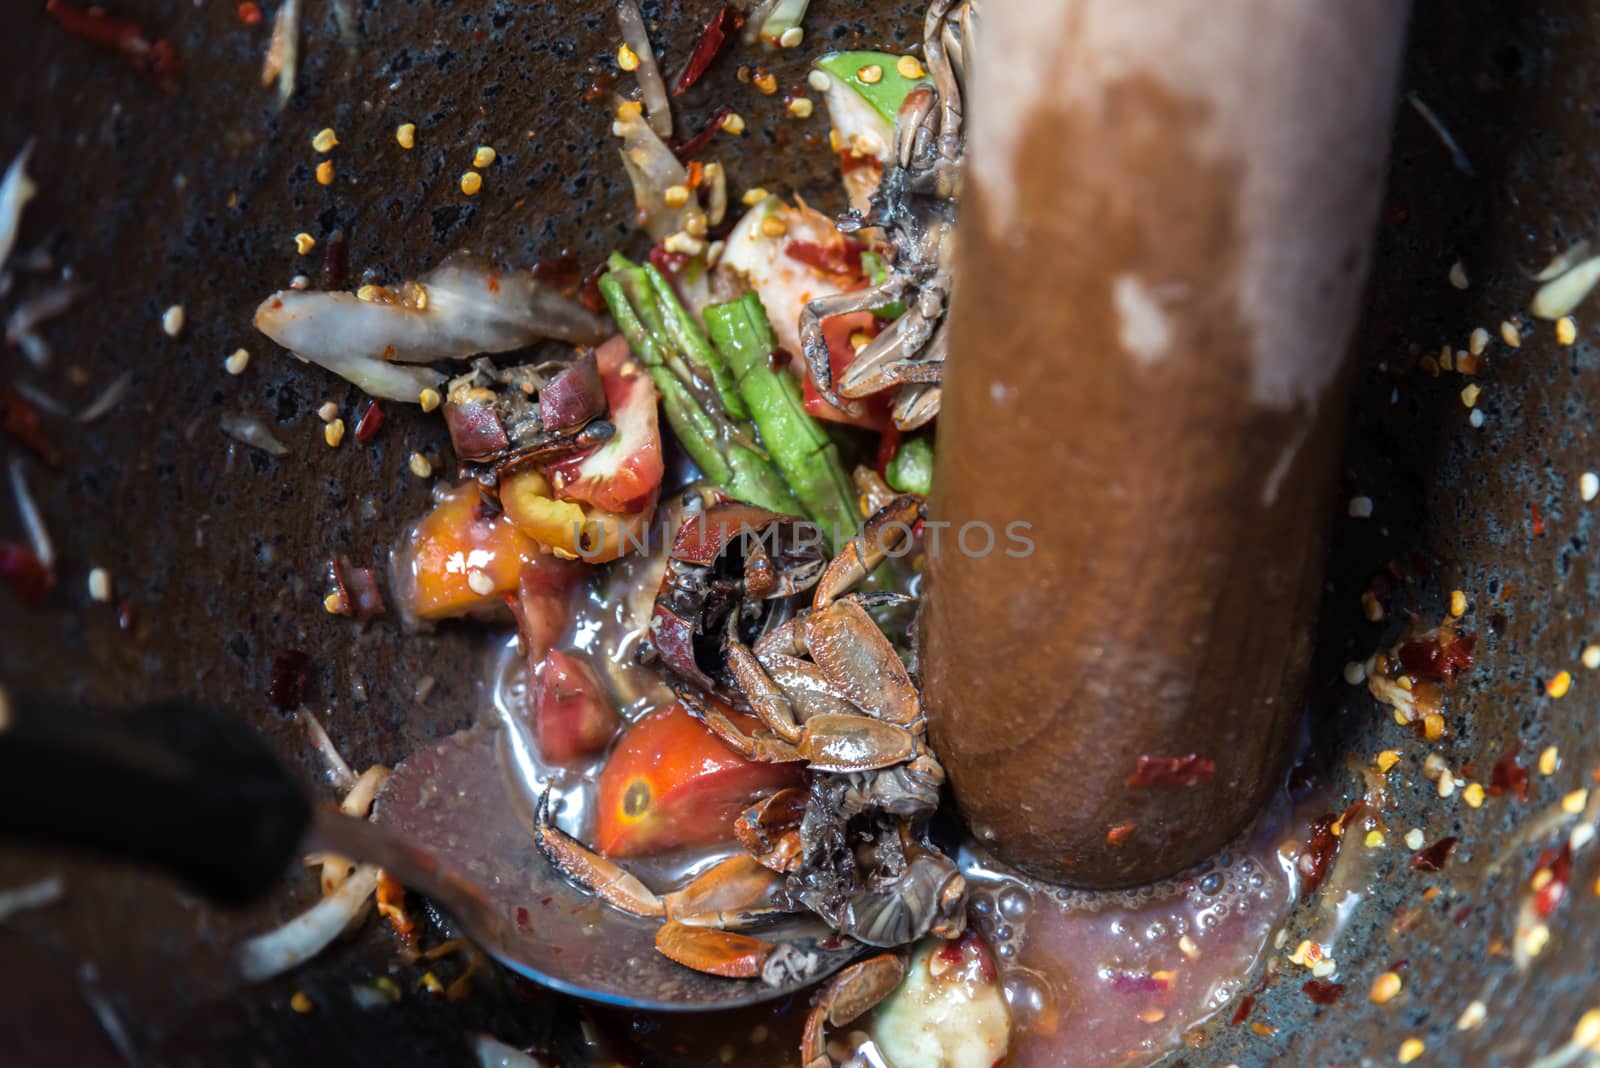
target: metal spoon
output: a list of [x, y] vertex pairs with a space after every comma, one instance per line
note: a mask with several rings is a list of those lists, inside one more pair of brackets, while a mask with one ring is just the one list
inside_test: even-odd
[[380, 794], [374, 821], [360, 820], [311, 802], [306, 790], [250, 728], [205, 708], [174, 701], [116, 714], [50, 706], [23, 698], [0, 716], [0, 835], [77, 847], [164, 868], [212, 899], [237, 904], [265, 894], [300, 854], [324, 849], [378, 865], [449, 912], [476, 944], [511, 970], [563, 993], [635, 1010], [700, 1011], [755, 1004], [794, 992], [850, 963], [861, 948], [814, 923], [767, 933], [815, 952], [818, 966], [808, 980], [779, 986], [704, 975], [673, 963], [654, 950], [655, 924], [619, 913], [576, 888], [541, 855], [500, 779], [495, 758], [496, 730], [484, 727], [455, 734], [403, 761]]

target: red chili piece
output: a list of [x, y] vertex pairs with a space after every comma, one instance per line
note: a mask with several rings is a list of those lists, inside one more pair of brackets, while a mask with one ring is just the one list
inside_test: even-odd
[[682, 270], [689, 262], [690, 258], [687, 254], [670, 252], [658, 245], [651, 248], [648, 254], [648, 261], [664, 274], [675, 274]]
[[263, 16], [259, 5], [251, 0], [246, 0], [237, 6], [237, 16], [244, 24], [252, 26], [257, 25], [262, 21]]
[[1541, 511], [1536, 503], [1529, 504], [1532, 524], [1532, 533], [1536, 536], [1543, 536], [1546, 531]]
[[899, 448], [903, 438], [903, 433], [891, 422], [880, 434], [874, 467], [880, 475], [887, 476], [887, 469]]
[[1189, 787], [1212, 779], [1215, 771], [1215, 761], [1192, 754], [1179, 757], [1156, 757], [1145, 755], [1139, 756], [1136, 770], [1127, 780], [1128, 787], [1145, 788], [1158, 786], [1175, 787]]
[[1314, 1002], [1320, 1005], [1330, 1005], [1337, 1001], [1344, 993], [1346, 988], [1341, 984], [1312, 979], [1303, 984], [1302, 989]]
[[719, 107], [713, 112], [700, 132], [683, 142], [671, 146], [674, 153], [680, 162], [687, 163], [707, 146], [717, 133], [726, 117], [733, 113], [733, 107], [726, 105]]
[[0, 578], [6, 580], [19, 600], [28, 608], [37, 608], [43, 603], [56, 580], [54, 569], [41, 561], [36, 554], [26, 547], [11, 543], [0, 543]]
[[1304, 881], [1303, 892], [1307, 897], [1316, 891], [1325, 878], [1338, 849], [1339, 840], [1331, 831], [1336, 818], [1330, 814], [1315, 819], [1311, 825], [1311, 836], [1305, 851], [1298, 860], [1298, 869]]
[[579, 299], [589, 310], [598, 314], [604, 307], [604, 301], [598, 290], [598, 283], [600, 279], [609, 269], [607, 264], [603, 261], [582, 278], [579, 288]]
[[563, 249], [556, 256], [539, 258], [534, 263], [530, 271], [534, 277], [549, 282], [557, 288], [566, 292], [578, 286], [581, 280], [579, 263], [575, 254], [569, 249]]
[[1403, 668], [1410, 674], [1422, 679], [1453, 681], [1455, 674], [1471, 667], [1476, 640], [1476, 634], [1461, 634], [1442, 646], [1433, 638], [1415, 640], [1402, 644], [1398, 651], [1398, 657]]
[[1106, 842], [1114, 848], [1120, 848], [1129, 835], [1136, 829], [1136, 823], [1128, 822], [1115, 825], [1108, 829], [1106, 836]]
[[367, 406], [356, 426], [355, 435], [357, 440], [364, 443], [370, 441], [376, 434], [384, 423], [385, 416], [380, 404], [377, 400], [372, 400]]
[[1432, 872], [1440, 871], [1451, 855], [1458, 841], [1455, 836], [1447, 836], [1417, 852], [1409, 862], [1413, 869]]
[[1528, 794], [1529, 774], [1528, 770], [1516, 761], [1521, 745], [1520, 740], [1496, 761], [1491, 771], [1490, 786], [1486, 792], [1492, 796], [1496, 796], [1509, 792], [1515, 792], [1518, 802], [1526, 802]]
[[68, 32], [119, 53], [129, 60], [142, 75], [165, 92], [176, 93], [181, 65], [169, 43], [162, 38], [151, 43], [137, 23], [108, 15], [98, 8], [81, 9], [58, 0], [47, 0], [46, 11]]
[[281, 711], [291, 711], [301, 706], [306, 678], [306, 667], [309, 661], [308, 654], [298, 649], [290, 648], [277, 653], [273, 659], [267, 694], [269, 704]]
[[55, 449], [44, 434], [38, 410], [10, 384], [0, 385], [0, 428], [34, 453], [46, 463], [54, 466], [59, 457]]
[[1571, 844], [1564, 844], [1559, 851], [1546, 850], [1541, 856], [1537, 870], [1549, 870], [1551, 877], [1536, 893], [1533, 906], [1541, 919], [1548, 920], [1560, 905], [1565, 896], [1570, 882], [1571, 868]]
[[330, 289], [344, 289], [348, 276], [348, 242], [342, 230], [335, 230], [326, 243], [321, 271], [323, 286]]
[[728, 38], [742, 28], [745, 18], [744, 12], [730, 4], [722, 7], [707, 23], [685, 66], [676, 79], [671, 90], [674, 96], [681, 95], [700, 79], [724, 46]]
[[1231, 1026], [1243, 1023], [1249, 1016], [1255, 1001], [1254, 995], [1246, 995], [1240, 1001], [1239, 1005], [1230, 1021]]
[[806, 265], [829, 274], [859, 276], [862, 272], [861, 256], [865, 249], [864, 245], [850, 240], [828, 245], [805, 241], [793, 240], [784, 243], [784, 251], [786, 255]]

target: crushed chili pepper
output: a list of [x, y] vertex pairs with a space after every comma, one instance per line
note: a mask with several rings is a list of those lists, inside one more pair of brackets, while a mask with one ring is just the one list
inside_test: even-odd
[[1296, 863], [1303, 880], [1303, 894], [1308, 897], [1317, 890], [1325, 878], [1338, 849], [1339, 840], [1333, 833], [1332, 828], [1336, 818], [1330, 814], [1314, 819], [1311, 825], [1311, 835], [1305, 850]]
[[37, 408], [10, 384], [0, 385], [0, 429], [37, 455], [45, 463], [54, 466], [60, 457], [44, 433]]
[[608, 270], [607, 264], [603, 261], [584, 276], [579, 286], [578, 293], [579, 300], [592, 312], [599, 313], [604, 309], [604, 302], [599, 292], [598, 285], [600, 279]]
[[35, 553], [26, 547], [12, 543], [0, 543], [0, 578], [5, 580], [25, 607], [36, 608], [42, 604], [55, 584], [56, 578], [53, 568], [41, 561]]
[[1136, 828], [1137, 824], [1132, 822], [1116, 824], [1107, 830], [1106, 837], [1106, 842], [1114, 848], [1120, 848], [1129, 836]]
[[1486, 792], [1493, 797], [1509, 792], [1514, 792], [1519, 802], [1526, 802], [1529, 788], [1529, 771], [1517, 762], [1522, 742], [1518, 741], [1498, 759], [1491, 770], [1490, 784]]
[[[1469, 669], [1472, 665], [1477, 635], [1469, 633], [1451, 636], [1445, 631], [1439, 634], [1403, 643], [1397, 650], [1398, 659], [1406, 672], [1418, 678], [1451, 682], [1457, 673]], [[1440, 638], [1447, 639], [1441, 643]]]
[[1343, 984], [1326, 982], [1321, 980], [1312, 979], [1302, 984], [1302, 991], [1306, 994], [1318, 1005], [1330, 1005], [1337, 1001], [1344, 993], [1346, 988]]
[[1547, 920], [1553, 915], [1566, 895], [1571, 875], [1571, 843], [1564, 843], [1559, 850], [1546, 850], [1541, 856], [1535, 872], [1549, 872], [1549, 877], [1535, 893], [1533, 905], [1540, 918]]
[[357, 424], [355, 434], [357, 440], [364, 443], [370, 441], [382, 427], [385, 417], [384, 412], [378, 400], [375, 399], [369, 402]]
[[1142, 754], [1138, 759], [1136, 770], [1127, 779], [1128, 787], [1145, 788], [1158, 786], [1177, 787], [1189, 787], [1213, 778], [1215, 770], [1215, 761], [1192, 753], [1181, 757], [1155, 757]]
[[343, 230], [335, 230], [325, 243], [323, 260], [321, 269], [322, 281], [325, 288], [336, 289], [344, 289], [348, 278], [348, 243]]
[[390, 923], [405, 945], [414, 949], [419, 937], [415, 920], [406, 911], [404, 906], [405, 888], [386, 871], [379, 872], [376, 894], [377, 909]]
[[683, 69], [675, 80], [671, 91], [674, 96], [682, 95], [700, 79], [721, 51], [729, 37], [736, 33], [744, 26], [745, 12], [730, 4], [726, 4], [712, 16], [705, 26], [699, 39]]
[[176, 93], [181, 65], [171, 45], [164, 39], [150, 40], [137, 22], [108, 15], [100, 7], [79, 8], [59, 0], [47, 0], [46, 10], [67, 32], [119, 53], [129, 60], [141, 75], [167, 93]]
[[734, 112], [730, 105], [722, 105], [712, 112], [705, 125], [698, 133], [684, 141], [670, 146], [676, 157], [681, 163], [687, 163], [707, 147], [720, 129], [725, 118]]
[[574, 289], [581, 283], [581, 272], [577, 256], [572, 250], [563, 248], [556, 256], [538, 258], [532, 266], [531, 273], [535, 278], [547, 281], [564, 292]]
[[291, 711], [302, 705], [309, 655], [298, 649], [290, 648], [277, 653], [273, 659], [267, 693], [269, 704], [281, 711]]
[[251, 0], [246, 0], [238, 5], [236, 11], [241, 22], [250, 26], [258, 25], [263, 19], [263, 15], [259, 5]]
[[887, 477], [887, 470], [900, 446], [903, 439], [902, 432], [892, 422], [880, 433], [875, 459], [874, 467], [881, 476]]
[[1431, 872], [1440, 872], [1456, 846], [1458, 839], [1454, 836], [1447, 836], [1424, 848], [1413, 855], [1409, 862], [1413, 869]]
[[651, 248], [648, 254], [649, 262], [664, 274], [678, 274], [690, 261], [690, 257], [685, 253], [668, 252], [659, 245]]
[[1536, 503], [1530, 502], [1529, 506], [1531, 519], [1531, 527], [1533, 536], [1542, 536], [1546, 533], [1543, 517], [1541, 511]]
[[829, 245], [805, 241], [793, 240], [784, 243], [784, 252], [788, 257], [822, 272], [837, 275], [859, 276], [862, 272], [861, 256], [867, 250], [863, 244], [849, 240]]
[[1255, 997], [1252, 993], [1242, 997], [1237, 1008], [1230, 1021], [1230, 1025], [1239, 1025], [1247, 1019], [1255, 1003]]

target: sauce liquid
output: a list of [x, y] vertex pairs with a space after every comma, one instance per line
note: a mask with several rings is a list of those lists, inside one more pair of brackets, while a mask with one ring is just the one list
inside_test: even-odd
[[[1012, 1016], [1012, 1044], [1003, 1064], [1015, 1068], [1086, 1068], [1147, 1062], [1182, 1044], [1185, 1033], [1228, 1005], [1241, 991], [1297, 893], [1293, 851], [1279, 852], [1291, 814], [1286, 801], [1268, 813], [1229, 851], [1179, 878], [1132, 891], [1093, 892], [1038, 885], [1004, 870], [970, 839], [958, 855], [971, 887], [971, 921], [993, 949]], [[721, 1013], [677, 1016], [585, 1008], [595, 1064], [631, 1063], [663, 1068], [714, 1063], [770, 1068], [797, 1063], [799, 1033], [810, 999], [795, 996], [770, 1005]], [[598, 573], [557, 646], [586, 652], [628, 723], [673, 699], [657, 675], [636, 662], [663, 567], [660, 553], [626, 558]], [[561, 805], [557, 823], [580, 840], [588, 839], [594, 823], [595, 785], [605, 756], [565, 768], [542, 760], [529, 726], [527, 665], [514, 638], [497, 648], [491, 662], [491, 716], [501, 728], [499, 752], [508, 796], [530, 828], [537, 799], [548, 786]], [[730, 844], [628, 862], [628, 868], [658, 892], [675, 888], [738, 848]], [[883, 1064], [874, 1048], [863, 1045], [852, 1064]], [[871, 1037], [870, 1016], [847, 1029]]]

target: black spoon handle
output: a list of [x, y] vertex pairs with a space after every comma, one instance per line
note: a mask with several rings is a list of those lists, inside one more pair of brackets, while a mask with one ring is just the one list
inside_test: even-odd
[[16, 695], [0, 713], [0, 837], [86, 850], [164, 869], [210, 899], [225, 903], [244, 903], [266, 892], [285, 872], [311, 819], [311, 806], [306, 791], [250, 726], [215, 711], [176, 699], [113, 713]]

